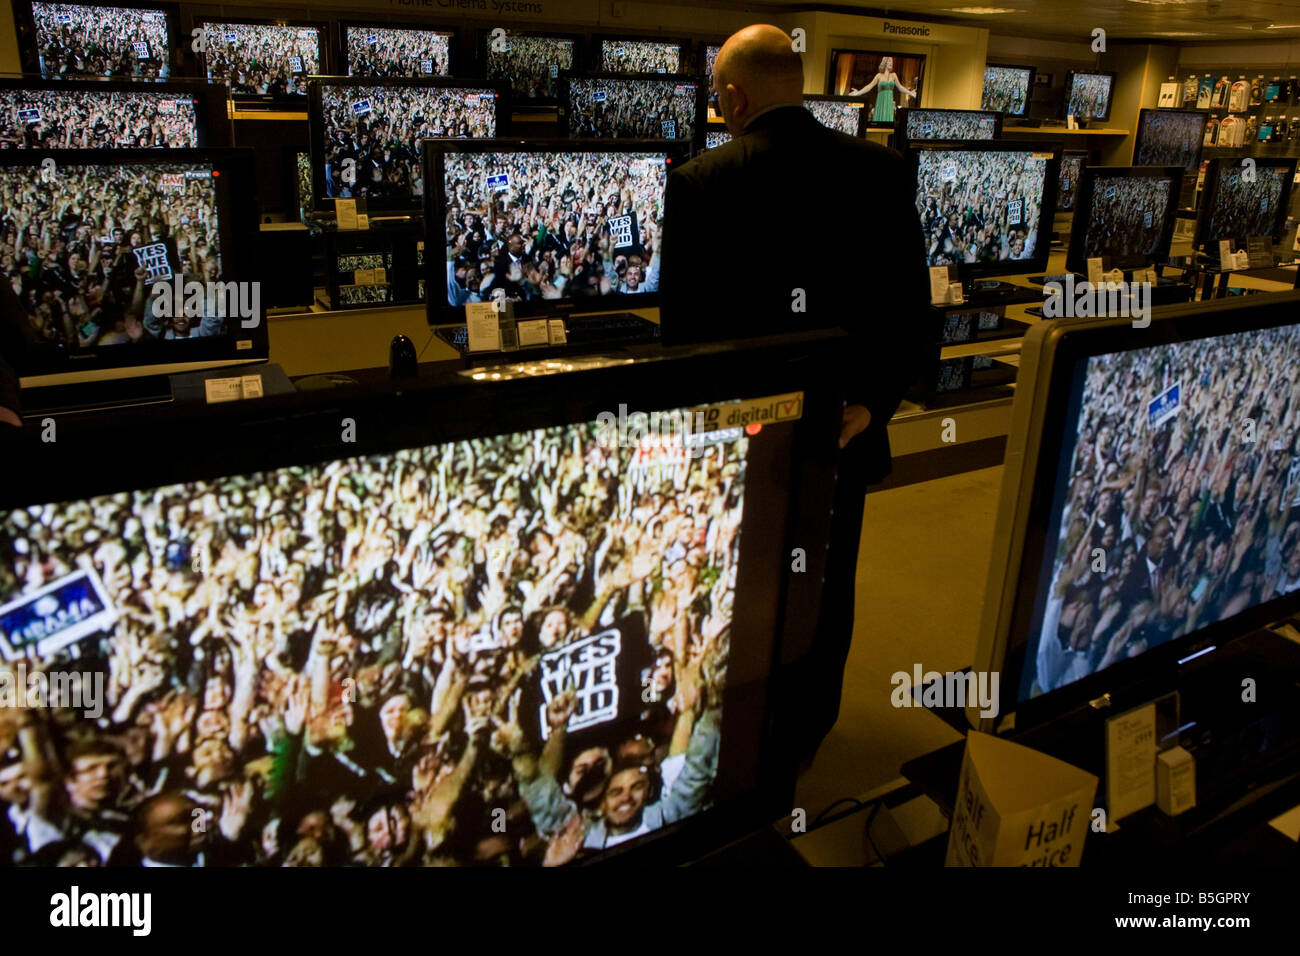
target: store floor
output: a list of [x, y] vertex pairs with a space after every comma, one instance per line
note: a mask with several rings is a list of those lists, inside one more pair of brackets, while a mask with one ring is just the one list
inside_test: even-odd
[[960, 669], [973, 663], [1002, 473], [1000, 466], [875, 493], [867, 497], [857, 573], [855, 627], [838, 722], [824, 743], [811, 769], [800, 778], [796, 791], [796, 807], [804, 809], [810, 822], [831, 803], [843, 797], [860, 797], [898, 777], [901, 763], [959, 739], [954, 729], [922, 709], [891, 707], [891, 675], [921, 665], [923, 671]]

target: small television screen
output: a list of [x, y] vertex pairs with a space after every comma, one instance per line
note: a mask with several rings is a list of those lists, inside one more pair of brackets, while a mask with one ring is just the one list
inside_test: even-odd
[[617, 300], [634, 301], [638, 307], [655, 304], [659, 285], [659, 253], [663, 214], [663, 196], [670, 170], [687, 155], [684, 144], [545, 141], [511, 147], [497, 143], [430, 142], [426, 143], [429, 182], [427, 222], [445, 224], [445, 257], [430, 264], [429, 281], [435, 288], [445, 282], [446, 294], [441, 303], [430, 302], [430, 322], [460, 319], [462, 305], [505, 297], [521, 310], [542, 311], [564, 300], [591, 309], [616, 308]]
[[597, 75], [564, 77], [562, 84], [561, 126], [563, 133], [571, 138], [678, 139], [695, 140], [704, 127], [703, 88], [698, 77], [681, 75], [673, 76], [647, 76]]
[[717, 56], [721, 49], [721, 44], [705, 44], [703, 54], [704, 77], [706, 82], [707, 102], [708, 108], [713, 115], [719, 112], [720, 106], [717, 94], [714, 88], [714, 73]]
[[32, 80], [0, 80], [0, 149], [25, 148], [57, 149], [192, 148], [229, 144], [224, 87], [214, 85], [173, 81], [137, 83], [120, 81]]
[[663, 73], [676, 74], [682, 72], [682, 54], [683, 44], [677, 41], [607, 38], [600, 38], [600, 54], [599, 71], [611, 73]]
[[29, 5], [36, 60], [32, 70], [47, 76], [85, 76], [135, 78], [168, 78], [171, 74], [170, 61], [174, 30], [167, 8], [130, 5], [59, 3], [34, 1]]
[[968, 110], [924, 109], [908, 109], [900, 111], [900, 127], [903, 141], [930, 139], [937, 140], [993, 140], [999, 136], [1001, 129], [1001, 116], [998, 112]]
[[1060, 155], [1060, 146], [1028, 143], [946, 143], [922, 141], [915, 144], [913, 155], [916, 171], [916, 203], [927, 242], [927, 266], [955, 264], [974, 274], [1009, 274], [1031, 271], [1047, 259]]
[[203, 43], [198, 55], [201, 70], [208, 79], [227, 84], [234, 99], [276, 99], [306, 96], [308, 77], [324, 73], [324, 56], [327, 28], [325, 24], [257, 22], [196, 18], [196, 41]]
[[803, 100], [804, 107], [824, 126], [855, 137], [863, 135], [865, 108], [861, 100], [828, 96], [804, 95]]
[[1036, 70], [1028, 66], [986, 65], [984, 73], [984, 83], [980, 109], [998, 111], [1008, 116], [1023, 117], [1028, 115]]
[[576, 58], [580, 42], [577, 37], [508, 31], [501, 35], [493, 31], [484, 34], [487, 79], [509, 83], [516, 102], [553, 101], [557, 98], [561, 72], [577, 70]]
[[832, 50], [827, 93], [862, 98], [869, 110], [867, 122], [871, 126], [895, 126], [897, 108], [919, 105], [921, 99], [926, 59], [924, 55], [837, 49]]
[[366, 198], [369, 208], [422, 208], [424, 186], [420, 161], [420, 140], [431, 137], [490, 138], [498, 135], [499, 110], [504, 88], [479, 81], [338, 78], [313, 81], [310, 116], [318, 201], [323, 208], [335, 198]]
[[1087, 273], [1087, 258], [1100, 257], [1109, 260], [1108, 268], [1139, 268], [1166, 258], [1169, 251], [1182, 181], [1181, 167], [1138, 166], [1126, 167], [1088, 166], [1083, 170], [1066, 267], [1077, 273]]
[[730, 133], [725, 129], [715, 129], [709, 128], [706, 134], [706, 148], [713, 149], [731, 141], [732, 137]]
[[352, 76], [414, 78], [451, 75], [451, 50], [457, 33], [449, 29], [383, 26], [344, 22], [341, 26], [347, 75]]
[[[265, 328], [256, 286], [239, 260], [254, 225], [247, 206], [251, 160], [247, 151], [135, 150], [117, 152], [0, 150], [0, 207], [5, 209], [4, 238], [9, 274], [30, 327], [29, 354], [19, 365], [20, 376], [57, 374], [73, 362], [76, 368], [102, 368], [241, 357], [237, 351], [254, 349], [257, 334], [265, 350]], [[24, 237], [40, 237], [50, 250], [42, 256]]]
[[1211, 255], [1217, 255], [1219, 241], [1232, 240], [1234, 250], [1245, 249], [1247, 238], [1269, 236], [1276, 240], [1282, 237], [1291, 188], [1296, 170], [1297, 159], [1255, 157], [1250, 167], [1238, 159], [1213, 159], [1208, 164], [1198, 218], [1196, 245]]
[[1140, 112], [1133, 158], [1134, 166], [1152, 165], [1161, 166], [1178, 165], [1183, 167], [1186, 175], [1194, 176], [1198, 173], [1208, 113], [1195, 110], [1156, 110], [1143, 108]]
[[1110, 115], [1116, 74], [1112, 72], [1087, 72], [1071, 71], [1066, 77], [1062, 110], [1062, 114], [1067, 116], [1072, 115], [1081, 120], [1108, 120]]
[[1074, 212], [1083, 170], [1087, 166], [1088, 152], [1079, 150], [1066, 150], [1062, 156], [1058, 181], [1057, 212]]

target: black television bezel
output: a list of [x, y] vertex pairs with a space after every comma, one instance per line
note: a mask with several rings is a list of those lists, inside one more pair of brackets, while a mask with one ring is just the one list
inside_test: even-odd
[[1068, 118], [1070, 92], [1075, 76], [1110, 76], [1111, 83], [1104, 114], [1100, 116], [1075, 117], [1076, 121], [1091, 122], [1091, 121], [1108, 122], [1113, 109], [1118, 77], [1117, 71], [1095, 70], [1072, 70], [1067, 71], [1064, 82], [1060, 118]]
[[1050, 514], [1064, 442], [1075, 435], [1075, 424], [1066, 420], [1074, 401], [1072, 378], [1077, 362], [1088, 357], [1300, 323], [1300, 291], [1197, 302], [1153, 310], [1149, 326], [1140, 329], [1127, 317], [1044, 323], [1037, 366], [1039, 379], [1032, 390], [1017, 388], [1018, 401], [1034, 402], [1029, 439], [1041, 436], [1036, 456], [1025, 458], [1025, 468], [1034, 468], [1027, 513], [1021, 527], [1023, 546], [1018, 565], [1006, 572], [1015, 576], [1014, 596], [1000, 611], [1008, 619], [993, 660], [979, 663], [1001, 673], [998, 720], [1014, 711], [1017, 732], [1049, 722], [1108, 694], [1111, 706], [1104, 713], [1117, 713], [1153, 698], [1153, 685], [1172, 684], [1180, 662], [1300, 611], [1300, 591], [1251, 608], [1239, 614], [1163, 644], [1037, 697], [1018, 700], [1031, 645], [1038, 582], [1056, 547], [1059, 527]]
[[1007, 275], [1016, 275], [1046, 271], [1051, 252], [1051, 238], [1055, 213], [1060, 159], [1064, 152], [1062, 141], [1030, 139], [1021, 140], [977, 140], [973, 141], [931, 140], [916, 141], [905, 155], [908, 161], [914, 203], [917, 189], [916, 178], [921, 156], [924, 152], [936, 151], [1001, 152], [1050, 152], [1054, 155], [1049, 159], [1044, 184], [1044, 195], [1033, 259], [1008, 260], [994, 264], [980, 263], [958, 263], [958, 271], [964, 282]]
[[[683, 863], [772, 824], [789, 812], [797, 771], [787, 746], [797, 723], [791, 665], [806, 659], [813, 641], [829, 528], [842, 397], [837, 377], [826, 373], [843, 355], [842, 335], [807, 333], [760, 340], [664, 350], [652, 361], [503, 381], [477, 381], [461, 376], [267, 396], [256, 401], [138, 408], [131, 416], [91, 413], [61, 422], [59, 443], [42, 444], [39, 427], [0, 433], [3, 453], [34, 462], [0, 487], [0, 511], [195, 481], [379, 454], [525, 430], [596, 420], [599, 413], [622, 403], [633, 409], [678, 408], [800, 391], [805, 395], [803, 413], [790, 436], [789, 469], [754, 475], [788, 503], [782, 530], [769, 535], [774, 550], [755, 553], [744, 566], [776, 577], [771, 630], [746, 649], [752, 678], [727, 685], [723, 714], [738, 711], [742, 719], [723, 726], [725, 756], [727, 727], [743, 733], [753, 778], [751, 787], [686, 819], [572, 865]], [[782, 573], [795, 546], [807, 553], [807, 574]], [[339, 442], [339, 417], [351, 418], [357, 425], [355, 443]], [[102, 466], [86, 470], [88, 459]]]
[[[1037, 74], [1037, 67], [1020, 64], [991, 63], [986, 61], [984, 65], [984, 71], [994, 68], [1022, 71], [1028, 71], [1028, 82], [1024, 106], [1022, 112], [1001, 111], [1005, 117], [1024, 118], [1029, 116], [1031, 103]], [[984, 101], [983, 86], [981, 86], [981, 111], [985, 111], [983, 105]]]
[[[1207, 235], [1209, 228], [1211, 211], [1217, 199], [1218, 187], [1218, 172], [1226, 165], [1240, 165], [1241, 158], [1216, 157], [1210, 160], [1206, 170], [1203, 190], [1198, 203], [1197, 221], [1193, 239], [1193, 247], [1217, 258], [1217, 248], [1206, 248], [1208, 244], [1216, 243], [1223, 238], [1213, 239]], [[1299, 160], [1295, 157], [1267, 157], [1257, 156], [1252, 158], [1256, 167], [1284, 168], [1290, 172], [1282, 177], [1282, 191], [1274, 217], [1274, 229], [1269, 236], [1276, 242], [1283, 236], [1293, 184]], [[1244, 240], [1238, 245], [1234, 236], [1234, 250], [1245, 246]]]
[[[514, 87], [513, 80], [502, 78], [493, 79], [488, 75], [491, 37], [492, 29], [481, 28], [476, 38], [476, 51], [478, 58], [478, 73], [491, 82], [505, 83], [510, 88], [512, 108], [533, 107], [555, 107], [559, 105], [560, 95], [534, 98], [521, 97]], [[585, 35], [581, 33], [527, 28], [507, 28], [507, 37], [514, 35], [572, 41], [573, 45], [573, 66], [567, 69], [560, 69], [555, 80], [558, 89], [565, 72], [582, 72], [586, 67]]]
[[[224, 209], [220, 210], [223, 266], [222, 282], [260, 281], [260, 264], [253, 259], [253, 238], [258, 228], [255, 195], [254, 155], [247, 149], [180, 149], [58, 150], [0, 150], [0, 169], [15, 166], [39, 167], [44, 158], [54, 158], [56, 169], [74, 165], [209, 164], [222, 175], [228, 184], [217, 192], [225, 195]], [[76, 373], [141, 368], [141, 375], [155, 374], [150, 367], [223, 363], [235, 365], [269, 357], [268, 321], [265, 312], [252, 330], [232, 326], [231, 335], [212, 341], [197, 338], [186, 342], [162, 341], [103, 347], [73, 355], [61, 349], [38, 348], [29, 342], [24, 355], [11, 362], [20, 378], [59, 376]]]
[[1143, 107], [1139, 111], [1138, 121], [1134, 134], [1134, 142], [1131, 162], [1133, 166], [1144, 165], [1138, 162], [1138, 154], [1141, 147], [1143, 132], [1150, 116], [1158, 114], [1177, 114], [1198, 117], [1200, 121], [1200, 132], [1195, 141], [1195, 156], [1193, 161], [1185, 166], [1184, 177], [1194, 177], [1198, 174], [1204, 147], [1204, 133], [1210, 114], [1205, 110], [1164, 108], [1156, 109]]
[[857, 110], [858, 116], [857, 130], [851, 135], [857, 138], [865, 138], [867, 127], [867, 115], [868, 111], [866, 103], [859, 97], [855, 97], [826, 94], [812, 94], [806, 93], [801, 97], [805, 108], [810, 101], [818, 102], [849, 103], [858, 104]]
[[[313, 28], [318, 30], [318, 47], [321, 73], [317, 74], [303, 73], [308, 80], [316, 75], [328, 75], [330, 71], [329, 55], [330, 41], [329, 22], [322, 20], [306, 20], [260, 17], [225, 17], [203, 14], [193, 16], [194, 29], [198, 29], [210, 24], [227, 24], [249, 26], [281, 26], [287, 29], [298, 28]], [[229, 88], [231, 102], [237, 104], [268, 104], [282, 106], [299, 112], [307, 99], [306, 95], [295, 94], [277, 95], [268, 94], [236, 93], [228, 81], [210, 79], [206, 75], [207, 69], [206, 54], [195, 53], [195, 66], [201, 78], [213, 83], [221, 83]]]
[[99, 74], [42, 73], [32, 6], [34, 2], [53, 2], [72, 6], [157, 11], [165, 14], [168, 34], [166, 58], [160, 61], [167, 65], [169, 76], [157, 78], [160, 82], [178, 79], [178, 72], [182, 67], [180, 55], [180, 7], [178, 3], [116, 0], [17, 0], [11, 0], [17, 36], [16, 40], [23, 73], [53, 79], [64, 77], [71, 79], [102, 79], [151, 81], [155, 78], [142, 75], [117, 75], [101, 78]]
[[585, 61], [589, 66], [592, 75], [600, 74], [621, 75], [644, 75], [635, 73], [625, 73], [614, 70], [609, 70], [604, 67], [603, 54], [605, 42], [645, 42], [678, 45], [679, 57], [678, 69], [664, 74], [653, 73], [647, 75], [687, 75], [692, 64], [687, 62], [694, 45], [689, 39], [680, 36], [642, 35], [622, 33], [596, 33], [591, 35], [591, 54]]
[[[25, 78], [0, 77], [0, 90], [22, 90], [120, 93], [135, 92], [189, 93], [195, 98], [198, 139], [197, 149], [227, 148], [233, 145], [231, 123], [227, 108], [227, 88], [222, 84], [194, 79], [176, 79], [164, 81], [94, 80], [59, 80], [39, 77]], [[93, 148], [115, 150], [120, 147], [101, 146]]]
[[[915, 99], [919, 104], [923, 90], [919, 86], [925, 82], [925, 72], [928, 67], [929, 54], [852, 47], [832, 47], [828, 56], [826, 95], [848, 95], [831, 93], [835, 86], [836, 58], [839, 53], [877, 55], [883, 57], [897, 57], [901, 56], [917, 58], [923, 62]], [[868, 118], [865, 122], [868, 129], [894, 129], [895, 120], [879, 121]], [[870, 113], [867, 104], [868, 93], [854, 98], [864, 102], [864, 108]], [[896, 107], [895, 114], [900, 109], [904, 109], [909, 107]]]
[[[570, 138], [572, 142], [600, 141], [601, 137], [572, 137], [569, 126], [571, 80], [640, 81], [650, 81], [679, 84], [692, 84], [696, 85], [695, 126], [692, 136], [676, 138], [689, 143], [694, 150], [703, 149], [704, 131], [707, 125], [707, 98], [703, 80], [696, 74], [620, 73], [592, 73], [576, 71], [561, 71], [558, 105], [557, 137]], [[657, 139], [646, 142], [656, 142], [661, 141]]]
[[1077, 212], [1083, 206], [1082, 221], [1076, 216], [1076, 225], [1071, 230], [1065, 268], [1079, 274], [1087, 274], [1087, 253], [1084, 245], [1090, 220], [1090, 205], [1098, 179], [1110, 178], [1169, 178], [1171, 184], [1169, 200], [1157, 249], [1150, 257], [1143, 255], [1119, 256], [1112, 252], [1101, 252], [1102, 257], [1110, 259], [1110, 268], [1137, 269], [1168, 258], [1176, 221], [1183, 178], [1182, 166], [1102, 166], [1084, 165], [1074, 205]]
[[[309, 84], [308, 107], [309, 131], [309, 150], [312, 157], [313, 208], [318, 211], [333, 210], [333, 197], [326, 197], [324, 186], [324, 133], [322, 103], [322, 90], [324, 86], [339, 87], [405, 87], [439, 89], [463, 89], [493, 92], [496, 96], [495, 139], [502, 136], [503, 126], [508, 131], [511, 112], [508, 85], [474, 78], [432, 77], [422, 78], [355, 76], [315, 77]], [[365, 197], [368, 211], [422, 211], [424, 202], [418, 197], [401, 200]]]
[[1061, 162], [1058, 166], [1057, 214], [1073, 214], [1075, 210], [1079, 193], [1077, 187], [1073, 197], [1074, 201], [1068, 209], [1060, 204], [1060, 184], [1061, 180], [1060, 169], [1067, 156], [1079, 156], [1083, 158], [1077, 183], [1082, 183], [1083, 170], [1089, 166], [1090, 152], [1085, 149], [1064, 149], [1061, 158]]
[[[953, 109], [930, 107], [905, 107], [896, 111], [896, 120], [893, 140], [895, 147], [901, 150], [905, 149], [911, 140], [906, 131], [907, 123], [910, 116], [920, 113], [942, 113], [975, 114], [994, 117], [994, 131], [992, 136], [987, 139], [974, 139], [969, 142], [989, 142], [997, 139], [1002, 135], [1003, 115], [1000, 111]], [[923, 141], [925, 137], [920, 137], [916, 141]]]
[[[691, 151], [684, 140], [648, 140], [602, 139], [575, 140], [546, 138], [512, 139], [490, 140], [425, 139], [423, 160], [426, 236], [425, 272], [426, 288], [426, 319], [430, 327], [465, 323], [465, 307], [448, 305], [440, 293], [435, 297], [432, 292], [446, 287], [445, 223], [446, 211], [443, 183], [443, 155], [447, 152], [576, 152], [667, 153], [669, 171], [690, 159]], [[537, 314], [558, 312], [577, 314], [657, 307], [660, 303], [660, 291], [633, 295], [612, 294], [605, 296], [568, 297], [536, 303], [516, 303], [515, 314], [522, 318]], [[444, 242], [437, 257], [430, 254], [430, 237], [441, 237]]]
[[[381, 79], [432, 79], [455, 78], [457, 69], [461, 66], [460, 59], [461, 28], [457, 26], [446, 26], [424, 22], [386, 21], [359, 19], [338, 19], [337, 24], [338, 34], [337, 59], [336, 64], [339, 74], [348, 77], [365, 77]], [[448, 74], [410, 77], [377, 77], [372, 74], [353, 74], [348, 55], [347, 37], [349, 28], [384, 29], [405, 30], [449, 35], [448, 54]]]

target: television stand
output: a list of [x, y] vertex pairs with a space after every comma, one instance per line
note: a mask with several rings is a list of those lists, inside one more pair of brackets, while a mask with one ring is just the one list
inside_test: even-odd
[[170, 377], [166, 375], [149, 376], [25, 389], [21, 393], [24, 418], [30, 420], [56, 415], [74, 414], [107, 409], [166, 404], [174, 400]]

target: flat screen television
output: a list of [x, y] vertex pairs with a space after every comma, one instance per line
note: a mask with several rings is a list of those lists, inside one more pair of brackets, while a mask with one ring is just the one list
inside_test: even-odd
[[143, 148], [201, 148], [232, 145], [225, 87], [196, 81], [162, 81], [152, 82], [33, 79], [0, 79], [0, 149], [25, 148], [66, 149]]
[[451, 76], [453, 68], [457, 31], [453, 28], [431, 27], [341, 21], [340, 26], [343, 60], [348, 76], [415, 78]]
[[707, 105], [710, 115], [720, 115], [720, 106], [717, 94], [714, 88], [714, 72], [717, 56], [722, 47], [722, 43], [707, 43], [702, 45], [700, 55], [701, 71], [705, 79], [707, 95]]
[[194, 42], [201, 44], [196, 53], [202, 74], [211, 81], [226, 83], [234, 101], [277, 102], [300, 105], [306, 102], [308, 78], [328, 72], [326, 57], [328, 25], [322, 22], [196, 17]]
[[1071, 71], [1066, 74], [1061, 116], [1073, 115], [1079, 120], [1109, 120], [1117, 74], [1113, 72], [1095, 71]]
[[899, 110], [894, 140], [896, 145], [904, 145], [910, 141], [926, 139], [943, 140], [992, 140], [1001, 136], [1002, 116], [1000, 112], [981, 110], [959, 110], [920, 108], [907, 108]]
[[177, 25], [178, 11], [174, 5], [141, 3], [106, 3], [100, 4], [17, 0], [14, 4], [15, 21], [19, 34], [19, 49], [24, 72], [49, 76], [80, 76], [165, 79], [172, 75], [173, 51], [178, 49]]
[[506, 83], [510, 86], [515, 105], [551, 105], [558, 101], [561, 74], [566, 71], [582, 70], [581, 57], [582, 39], [580, 35], [507, 30], [503, 33], [485, 30], [480, 33], [485, 74], [489, 80]]
[[597, 57], [593, 66], [598, 72], [644, 74], [648, 73], [677, 74], [685, 72], [686, 65], [683, 61], [683, 52], [688, 45], [681, 41], [669, 39], [631, 38], [604, 36], [596, 38]]
[[989, 64], [985, 66], [981, 105], [981, 109], [1000, 112], [1006, 116], [1021, 117], [1028, 116], [1036, 71], [1034, 67], [997, 64]]
[[1060, 143], [1026, 142], [963, 142], [917, 141], [909, 152], [916, 176], [916, 202], [926, 240], [928, 266], [956, 264], [963, 279], [1043, 271], [1048, 261], [1061, 149]]
[[669, 172], [688, 157], [687, 145], [679, 141], [553, 140], [505, 141], [463, 141], [429, 140], [425, 142], [426, 220], [430, 237], [444, 229], [444, 256], [426, 255], [428, 289], [447, 290], [427, 297], [431, 325], [465, 321], [465, 303], [487, 301], [504, 295], [521, 315], [568, 311], [597, 311], [658, 306], [659, 244], [662, 235], [663, 197]]
[[828, 94], [858, 97], [868, 104], [867, 125], [874, 127], [894, 127], [896, 120], [896, 109], [903, 107], [921, 105], [926, 56], [922, 55], [859, 50], [832, 49], [826, 90]]
[[622, 74], [562, 75], [559, 115], [559, 135], [575, 139], [608, 138], [660, 140], [665, 139], [684, 139], [700, 146], [706, 122], [705, 91], [700, 77], [686, 75]]
[[265, 359], [269, 343], [258, 295], [259, 264], [248, 261], [256, 223], [251, 152], [244, 150], [23, 150], [0, 150], [0, 206], [5, 209], [4, 238], [7, 279], [13, 283], [26, 324], [22, 354], [10, 358], [25, 388], [190, 371]]
[[[31, 461], [0, 489], [0, 654], [69, 677], [28, 729], [60, 776], [102, 772], [83, 802], [84, 826], [24, 830], [21, 863], [74, 854], [112, 866], [291, 866], [582, 865], [612, 859], [681, 864], [788, 814], [795, 772], [775, 734], [788, 709], [781, 675], [810, 639], [822, 569], [841, 403], [824, 372], [835, 353], [806, 342], [665, 356], [664, 360], [511, 380], [266, 397], [262, 400], [69, 421], [48, 456], [36, 437], [15, 449]], [[159, 837], [160, 820], [183, 819], [181, 840]], [[357, 424], [356, 442], [339, 442], [340, 413]], [[808, 574], [788, 572], [793, 547], [808, 554]], [[579, 490], [568, 478], [575, 468], [592, 479]], [[211, 826], [189, 827], [210, 810]]]
[[1129, 167], [1085, 166], [1080, 184], [1066, 262], [1068, 270], [1087, 275], [1087, 258], [1101, 257], [1109, 262], [1106, 268], [1136, 269], [1168, 259], [1183, 176], [1181, 166], [1135, 166]]
[[1269, 236], [1276, 241], [1283, 235], [1291, 190], [1297, 166], [1296, 158], [1268, 157], [1253, 157], [1253, 164], [1248, 166], [1240, 159], [1216, 158], [1209, 161], [1205, 176], [1205, 183], [1199, 206], [1194, 245], [1210, 255], [1217, 256], [1219, 241], [1232, 240], [1234, 251], [1245, 248], [1248, 237]]
[[733, 138], [729, 132], [724, 128], [714, 128], [710, 127], [706, 133], [706, 149], [714, 149], [728, 142]]
[[[1110, 694], [1108, 715], [1155, 698], [1181, 663], [1300, 608], [1300, 513], [1297, 509], [1296, 395], [1300, 393], [1300, 294], [1286, 293], [1157, 309], [1148, 328], [1135, 328], [1129, 318], [1043, 323], [1030, 328], [1023, 345], [975, 670], [1001, 672], [999, 720], [1014, 715], [1017, 730], [1043, 723]], [[1255, 444], [1243, 442], [1242, 421], [1252, 416], [1258, 429]], [[990, 730], [993, 721], [968, 708], [970, 723]]]
[[1057, 213], [1074, 212], [1080, 184], [1084, 168], [1088, 165], [1089, 153], [1085, 150], [1065, 150], [1062, 156], [1058, 177], [1057, 204]]
[[849, 97], [839, 97], [826, 95], [804, 94], [803, 105], [822, 125], [854, 137], [863, 137], [866, 126], [866, 110], [862, 100]]
[[424, 182], [420, 174], [420, 140], [429, 137], [465, 137], [490, 138], [501, 134], [503, 119], [509, 115], [504, 84], [476, 80], [432, 79], [385, 79], [356, 77], [319, 79], [311, 82], [309, 114], [317, 207], [330, 208], [334, 198], [366, 198], [368, 209], [422, 209]]
[[1132, 162], [1133, 166], [1152, 165], [1157, 166], [1178, 165], [1184, 168], [1185, 175], [1194, 177], [1198, 174], [1208, 113], [1196, 110], [1145, 109], [1140, 109]]

